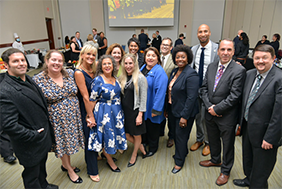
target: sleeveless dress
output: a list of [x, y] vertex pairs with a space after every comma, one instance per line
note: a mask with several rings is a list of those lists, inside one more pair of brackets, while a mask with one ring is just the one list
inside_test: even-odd
[[93, 151], [100, 152], [104, 148], [107, 154], [115, 154], [117, 149], [123, 150], [127, 150], [127, 143], [125, 135], [124, 126], [124, 118], [123, 111], [121, 107], [120, 98], [121, 89], [119, 84], [116, 79], [115, 85], [104, 83], [103, 77], [99, 76], [92, 81], [91, 90], [90, 101], [97, 101], [96, 105], [94, 109], [94, 115], [97, 125], [90, 130], [88, 149]]
[[[72, 63], [75, 59], [77, 61], [79, 58], [79, 54], [81, 53], [77, 52], [79, 53], [75, 52], [73, 52], [71, 47], [70, 46], [71, 54], [71, 61]], [[75, 51], [76, 50], [80, 51], [79, 45], [76, 44], [77, 43], [72, 42], [70, 45], [73, 43], [75, 44]]]

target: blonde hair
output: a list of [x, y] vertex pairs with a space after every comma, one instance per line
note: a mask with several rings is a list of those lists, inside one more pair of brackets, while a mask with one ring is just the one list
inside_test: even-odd
[[92, 34], [89, 34], [87, 37], [87, 41], [93, 41], [94, 43], [98, 43], [94, 40], [93, 39], [93, 38]]
[[121, 75], [119, 76], [119, 80], [121, 87], [121, 91], [124, 95], [124, 88], [127, 81], [127, 73], [124, 66], [125, 60], [127, 58], [131, 58], [134, 64], [134, 69], [132, 75], [132, 79], [134, 86], [135, 89], [138, 96], [139, 89], [138, 91], [138, 77], [141, 72], [140, 73], [139, 68], [137, 60], [135, 55], [131, 54], [126, 54], [123, 58], [121, 63], [121, 67], [118, 69], [121, 69]]
[[[92, 52], [96, 53], [94, 54], [97, 55], [97, 50], [93, 45], [87, 44], [82, 48], [82, 49], [80, 53], [78, 62], [76, 66], [76, 68], [79, 68], [80, 64], [81, 66], [83, 62], [82, 56], [80, 55], [87, 53]], [[94, 74], [96, 70], [96, 62], [94, 61], [92, 65], [92, 70]]]

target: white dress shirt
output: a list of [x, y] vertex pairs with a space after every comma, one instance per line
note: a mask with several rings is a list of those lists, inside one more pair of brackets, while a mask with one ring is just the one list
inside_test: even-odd
[[195, 69], [198, 74], [199, 68], [200, 58], [202, 50], [201, 48], [205, 48], [204, 53], [204, 62], [203, 79], [204, 79], [207, 68], [210, 63], [211, 59], [212, 44], [210, 40], [209, 40], [208, 44], [205, 46], [204, 47], [200, 45], [196, 53], [195, 62]]

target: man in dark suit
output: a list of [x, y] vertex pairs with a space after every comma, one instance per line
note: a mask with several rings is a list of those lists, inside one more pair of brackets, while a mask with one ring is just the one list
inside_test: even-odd
[[242, 142], [243, 150], [243, 166], [245, 177], [244, 179], [237, 179], [233, 180], [233, 183], [238, 186], [254, 188], [268, 188], [268, 184], [267, 181], [276, 163], [277, 153], [278, 148], [281, 144], [282, 116], [282, 72], [280, 69], [273, 65], [275, 58], [275, 50], [269, 45], [260, 45], [255, 48], [253, 54], [254, 64], [256, 68], [248, 71], [244, 87], [240, 122], [242, 127], [241, 131], [243, 136]]
[[30, 77], [26, 75], [27, 64], [23, 54], [19, 49], [12, 48], [5, 51], [1, 56], [7, 69], [7, 71], [0, 85], [1, 90], [0, 95], [1, 117], [0, 115], [1, 129], [10, 136], [11, 142], [16, 155], [18, 158], [19, 162], [24, 168], [22, 175], [25, 188], [59, 188], [55, 185], [49, 184], [46, 179], [47, 175], [46, 170], [46, 162], [49, 151], [54, 140], [54, 131], [49, 121], [47, 106], [45, 99], [39, 87], [34, 83]]
[[81, 39], [80, 38], [80, 33], [78, 30], [75, 34], [75, 37], [78, 44], [80, 48], [81, 50], [83, 46], [83, 43]]
[[148, 40], [148, 36], [144, 33], [144, 29], [141, 29], [141, 34], [139, 34], [138, 38], [140, 42], [140, 50], [144, 51], [147, 47]]
[[[234, 152], [235, 132], [236, 124], [238, 123], [239, 103], [241, 96], [246, 73], [245, 68], [231, 59], [234, 53], [234, 45], [232, 40], [225, 39], [220, 42], [218, 50], [218, 55], [220, 60], [212, 63], [208, 66], [205, 78], [199, 92], [200, 97], [203, 101], [206, 109], [205, 118], [211, 153], [211, 160], [201, 161], [200, 165], [205, 167], [216, 166], [221, 166], [221, 173], [215, 183], [220, 186], [226, 184], [229, 178], [230, 172], [234, 162]], [[221, 162], [221, 138], [223, 145], [223, 151], [222, 164]]]
[[244, 30], [238, 30], [238, 32], [236, 38], [235, 36], [233, 40], [235, 49], [236, 52], [236, 47], [240, 40], [239, 38], [241, 34], [243, 31]]
[[157, 29], [156, 33], [156, 37], [157, 35], [156, 40], [156, 47], [158, 50], [159, 52], [160, 50], [160, 46], [162, 42], [162, 38], [159, 34], [159, 32]]

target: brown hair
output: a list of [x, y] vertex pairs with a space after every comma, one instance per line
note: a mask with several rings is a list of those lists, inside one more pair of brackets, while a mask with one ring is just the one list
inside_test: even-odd
[[120, 44], [116, 43], [115, 43], [111, 45], [110, 45], [107, 50], [105, 54], [107, 55], [111, 55], [112, 52], [114, 48], [118, 47], [121, 51], [121, 62], [125, 54], [125, 52]]
[[270, 53], [272, 58], [275, 56], [275, 52], [274, 48], [270, 45], [266, 44], [264, 44], [257, 46], [253, 51], [253, 57], [256, 51], [266, 52], [269, 52]]
[[160, 54], [158, 50], [154, 47], [147, 47], [149, 48], [145, 49], [144, 54], [144, 62], [146, 62], [146, 55], [148, 52], [148, 51], [152, 50], [150, 51], [154, 51], [154, 52], [158, 57], [158, 63], [156, 63], [162, 65], [161, 59], [160, 58]]
[[[47, 76], [48, 72], [48, 68], [46, 62], [50, 60], [49, 59], [52, 57], [50, 56], [54, 53], [57, 53], [61, 55], [64, 63], [65, 61], [65, 59], [63, 53], [59, 51], [55, 50], [49, 50], [45, 56], [44, 61], [45, 59], [45, 64], [43, 66], [42, 70]], [[67, 72], [63, 66], [61, 72], [63, 76], [68, 77], [69, 77], [68, 73]]]

